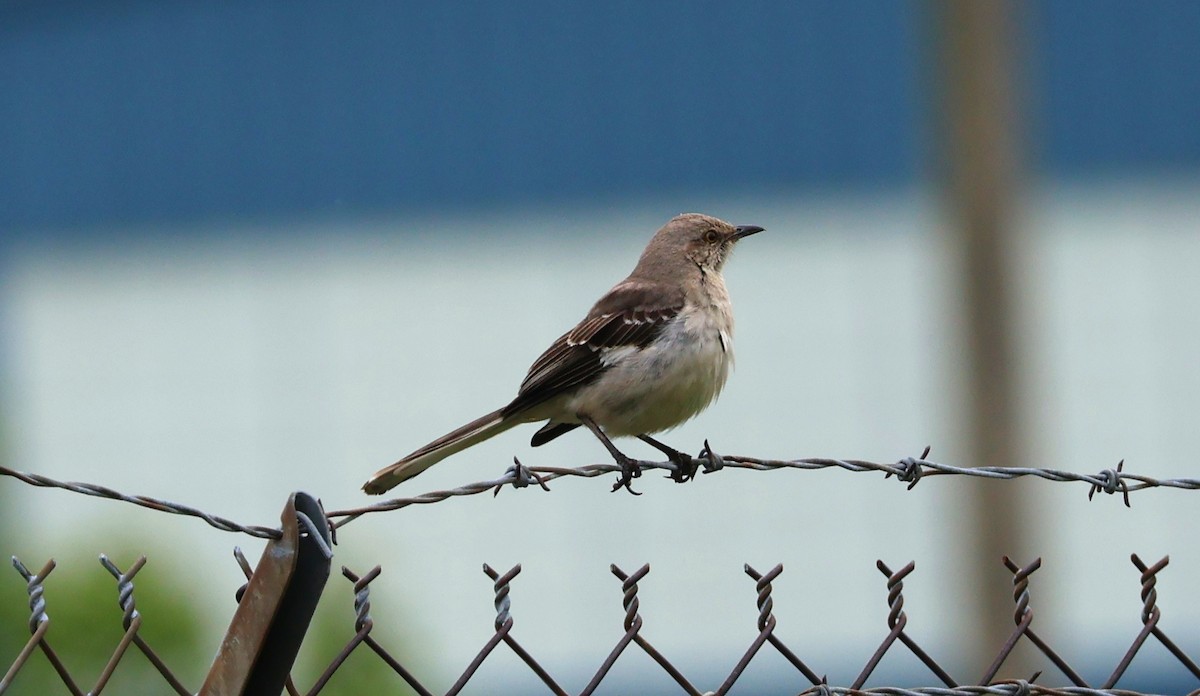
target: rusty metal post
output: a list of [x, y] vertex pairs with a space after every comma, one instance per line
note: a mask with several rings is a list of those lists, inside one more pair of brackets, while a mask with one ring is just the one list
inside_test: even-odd
[[237, 696], [281, 693], [329, 575], [332, 560], [331, 535], [326, 516], [318, 500], [298, 491], [290, 496], [281, 516], [282, 538], [269, 541], [247, 586], [199, 696]]

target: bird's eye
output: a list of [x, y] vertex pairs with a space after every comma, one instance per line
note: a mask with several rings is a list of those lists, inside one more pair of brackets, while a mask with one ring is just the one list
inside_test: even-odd
[[710, 244], [714, 244], [718, 242], [720, 238], [720, 235], [718, 231], [714, 229], [709, 229], [704, 233], [703, 238], [704, 242]]

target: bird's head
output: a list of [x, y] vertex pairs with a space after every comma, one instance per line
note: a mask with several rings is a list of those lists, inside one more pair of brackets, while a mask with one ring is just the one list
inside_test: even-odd
[[644, 252], [639, 266], [673, 260], [686, 259], [707, 272], [720, 272], [732, 249], [740, 239], [762, 231], [762, 227], [750, 225], [736, 226], [714, 217], [696, 213], [686, 213], [674, 217], [656, 233]]

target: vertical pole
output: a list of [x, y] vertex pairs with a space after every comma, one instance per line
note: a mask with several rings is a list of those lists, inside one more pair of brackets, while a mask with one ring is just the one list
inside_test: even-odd
[[[941, 185], [955, 243], [961, 254], [961, 288], [964, 299], [969, 460], [978, 465], [1012, 465], [1022, 462], [1023, 450], [1016, 393], [1017, 365], [1014, 323], [1013, 218], [1020, 173], [1021, 100], [1015, 72], [1020, 63], [1019, 4], [1001, 0], [935, 0], [938, 136], [941, 159]], [[1006, 554], [1022, 558], [1023, 514], [1019, 486], [976, 481], [969, 509], [973, 517], [963, 528], [971, 567], [971, 592], [979, 622], [970, 656], [973, 664], [987, 664], [1000, 641], [1013, 628], [1012, 588], [1000, 560]]]

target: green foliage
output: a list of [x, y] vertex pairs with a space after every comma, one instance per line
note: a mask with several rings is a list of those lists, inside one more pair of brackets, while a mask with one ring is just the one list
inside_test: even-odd
[[[331, 574], [293, 671], [296, 683], [302, 692], [309, 688], [351, 639], [355, 634], [354, 594], [352, 584], [342, 577], [338, 560], [335, 556]], [[351, 696], [380, 693], [403, 695], [415, 693], [367, 644], [360, 644], [340, 668], [321, 692], [321, 696]], [[405, 657], [402, 644], [394, 640], [379, 626], [370, 634], [423, 682], [435, 675]]]
[[[117, 582], [93, 557], [89, 563], [83, 554], [71, 554], [44, 580], [46, 609], [51, 625], [45, 637], [81, 690], [92, 688], [123, 636], [122, 611], [117, 601]], [[162, 557], [151, 561], [134, 577], [134, 600], [143, 620], [138, 635], [155, 651], [188, 689], [197, 690], [212, 648], [203, 645], [202, 617], [187, 588], [190, 578], [178, 569], [183, 566]], [[29, 600], [23, 579], [11, 567], [0, 573], [0, 670], [7, 670], [29, 638]], [[131, 644], [104, 691], [110, 693], [147, 694], [171, 693], [170, 688], [137, 646]], [[47, 694], [68, 693], [61, 680], [41, 650], [35, 650], [13, 681], [10, 694]], [[111, 558], [121, 570], [129, 568], [138, 556], [126, 551]], [[38, 572], [46, 559], [22, 559], [32, 572]]]
[[[118, 603], [117, 582], [89, 552], [65, 554], [44, 583], [46, 607], [51, 623], [46, 638], [79, 687], [86, 691], [93, 687], [123, 636], [122, 611]], [[219, 646], [211, 634], [205, 614], [209, 595], [200, 585], [204, 579], [186, 571], [187, 565], [167, 552], [151, 552], [148, 562], [134, 578], [134, 597], [142, 622], [139, 634], [190, 692], [198, 691]], [[337, 560], [293, 671], [298, 689], [306, 692], [354, 635], [353, 586], [340, 576]], [[347, 696], [366, 693], [411, 694], [411, 690], [367, 645], [360, 645], [321, 692], [325, 696]], [[31, 636], [28, 626], [30, 611], [25, 582], [11, 566], [0, 568], [0, 676], [7, 670]], [[115, 694], [169, 694], [174, 692], [136, 645], [130, 645], [104, 691]], [[37, 649], [18, 673], [6, 695], [69, 693], [45, 655]], [[401, 644], [377, 631], [374, 635], [423, 680], [433, 675], [405, 660]], [[118, 569], [127, 570], [138, 558], [132, 551], [111, 556]], [[235, 611], [230, 587], [228, 606], [219, 608], [222, 630]], [[31, 572], [38, 572], [46, 559], [23, 558]]]

